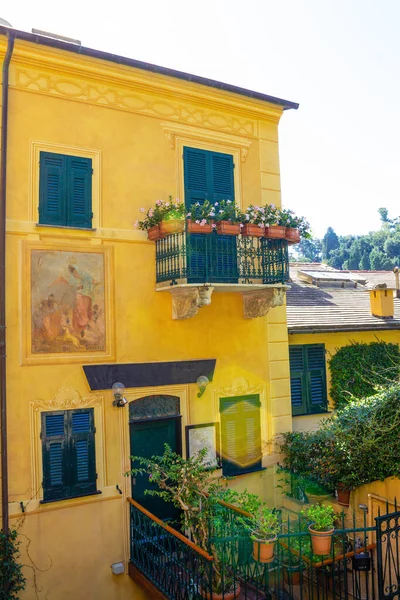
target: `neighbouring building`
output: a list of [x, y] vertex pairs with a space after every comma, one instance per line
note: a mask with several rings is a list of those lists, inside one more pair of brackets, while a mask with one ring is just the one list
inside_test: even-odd
[[334, 409], [329, 393], [330, 379], [328, 360], [338, 349], [354, 342], [362, 342], [367, 343], [380, 341], [398, 344], [400, 340], [400, 304], [398, 284], [394, 273], [389, 271], [340, 271], [323, 264], [312, 263], [290, 265], [290, 289], [287, 294], [287, 315], [288, 323], [293, 430], [309, 430], [315, 428], [320, 420]]
[[[170, 194], [187, 202], [196, 197], [235, 199], [240, 205], [281, 202], [277, 127], [285, 109], [296, 109], [298, 104], [236, 87], [82, 47], [79, 43], [0, 27], [0, 55], [4, 73], [2, 116], [6, 212], [6, 307], [7, 344], [6, 375], [9, 519], [26, 536], [22, 545], [23, 560], [27, 563], [26, 544], [37, 568], [36, 581], [47, 600], [131, 598], [134, 584], [127, 575], [130, 552], [129, 496], [166, 519], [170, 512], [144, 493], [150, 482], [144, 477], [123, 477], [130, 467], [129, 455], [161, 454], [165, 442], [185, 456], [207, 443], [212, 457], [221, 459], [221, 475], [241, 475], [231, 484], [255, 491], [274, 502], [274, 470], [264, 468], [276, 464], [274, 436], [292, 428], [288, 339], [285, 300], [288, 265], [287, 243], [237, 239], [218, 251], [213, 245], [196, 248], [196, 269], [188, 248], [196, 242], [181, 233], [155, 244], [131, 225], [140, 215], [139, 210]], [[300, 333], [289, 324], [291, 344], [325, 343], [325, 338]], [[36, 598], [32, 574], [27, 570], [28, 586], [23, 598]], [[113, 574], [109, 565], [122, 564], [123, 575]]]

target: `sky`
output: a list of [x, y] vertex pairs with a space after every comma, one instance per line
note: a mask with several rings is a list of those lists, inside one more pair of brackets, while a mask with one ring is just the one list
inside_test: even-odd
[[31, 31], [32, 27], [78, 39], [86, 46], [219, 80], [300, 103], [300, 109], [285, 111], [280, 123], [280, 157], [283, 205], [308, 218], [316, 236], [322, 236], [330, 225], [339, 235], [362, 234], [380, 227], [378, 207], [385, 206], [392, 217], [400, 215], [400, 122], [398, 105], [400, 101], [400, 0], [201, 0], [200, 4], [189, 0], [121, 0], [107, 1], [70, 0], [63, 4], [45, 0], [6, 0], [0, 4], [0, 17], [8, 21], [16, 28]]

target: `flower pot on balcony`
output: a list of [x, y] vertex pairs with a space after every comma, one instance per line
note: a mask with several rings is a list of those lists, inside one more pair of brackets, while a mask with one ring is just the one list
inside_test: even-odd
[[213, 230], [212, 224], [210, 223], [206, 223], [202, 226], [201, 224], [191, 220], [187, 220], [187, 232], [190, 233], [211, 234]]
[[290, 585], [299, 585], [301, 582], [301, 573], [303, 569], [299, 564], [297, 565], [284, 565], [284, 578], [286, 582]]
[[317, 531], [312, 528], [312, 525], [309, 525], [308, 529], [309, 529], [311, 536], [311, 540], [312, 550], [314, 554], [320, 556], [325, 555], [329, 555], [331, 550], [332, 542], [332, 536], [335, 528], [333, 528], [327, 531]]
[[253, 557], [257, 562], [264, 563], [271, 563], [274, 559], [274, 547], [277, 536], [268, 540], [257, 540], [253, 541]]
[[162, 237], [164, 237], [176, 233], [182, 232], [184, 228], [184, 219], [169, 219], [171, 220], [162, 221], [160, 224], [160, 232]]
[[350, 500], [350, 489], [346, 489], [344, 485], [342, 483], [338, 483], [337, 486], [337, 500], [340, 505], [345, 506], [349, 506]]
[[242, 236], [247, 237], [260, 237], [258, 238], [264, 237], [265, 231], [265, 227], [254, 224], [247, 223], [241, 228], [241, 232]]
[[287, 227], [286, 230], [285, 238], [288, 242], [290, 244], [295, 244], [300, 242], [300, 234], [298, 229], [297, 228]]
[[216, 224], [217, 233], [223, 235], [228, 235], [235, 236], [240, 234], [240, 224], [238, 223], [233, 223], [229, 221], [223, 221], [225, 220], [221, 221], [218, 221]]
[[285, 239], [286, 233], [286, 227], [281, 226], [277, 225], [271, 225], [273, 226], [266, 227], [265, 230], [265, 236], [266, 238], [275, 239]]
[[155, 225], [147, 230], [148, 239], [152, 241], [156, 241], [165, 237], [166, 236], [162, 234], [160, 230], [160, 226], [159, 225]]

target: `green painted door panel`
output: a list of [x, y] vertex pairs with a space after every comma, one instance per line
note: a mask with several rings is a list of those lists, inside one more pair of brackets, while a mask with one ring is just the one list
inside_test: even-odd
[[[130, 424], [130, 432], [131, 456], [141, 456], [146, 458], [150, 458], [155, 455], [162, 455], [164, 451], [164, 444], [167, 443], [174, 452], [181, 453], [181, 425], [180, 418], [172, 418], [174, 419], [151, 420], [144, 422]], [[175, 520], [179, 518], [179, 511], [172, 504], [168, 503], [157, 497], [145, 494], [146, 490], [158, 489], [149, 479], [147, 475], [137, 475], [132, 481], [132, 495], [134, 499], [155, 515], [163, 520], [170, 519]], [[139, 465], [137, 461], [132, 461], [132, 467], [138, 467]]]

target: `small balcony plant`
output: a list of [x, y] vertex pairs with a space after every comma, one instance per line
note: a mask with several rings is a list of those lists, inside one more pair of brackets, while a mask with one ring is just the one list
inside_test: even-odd
[[187, 225], [187, 232], [192, 233], [211, 234], [214, 228], [213, 219], [215, 216], [214, 205], [207, 200], [201, 203], [197, 202], [191, 205], [187, 214], [186, 213]]
[[332, 537], [334, 530], [334, 525], [336, 520], [336, 516], [332, 505], [311, 505], [305, 510], [301, 511], [301, 513], [310, 523], [308, 527], [311, 537], [312, 550], [315, 555], [321, 556], [330, 554], [332, 543]]
[[274, 557], [274, 546], [277, 539], [277, 534], [280, 532], [281, 526], [278, 513], [273, 509], [269, 509], [266, 505], [262, 503], [251, 512], [251, 516], [238, 519], [249, 532], [253, 545], [253, 558], [260, 563], [269, 563], [273, 561]]
[[147, 231], [148, 239], [155, 241], [173, 233], [181, 232], [184, 228], [185, 206], [179, 199], [173, 200], [173, 196], [169, 196], [168, 201], [157, 200], [154, 207], [150, 207], [147, 211], [143, 208], [140, 208], [140, 212], [145, 214], [144, 220], [138, 220], [133, 224], [137, 229]]
[[285, 239], [286, 234], [286, 230], [285, 219], [282, 215], [282, 211], [273, 204], [266, 204], [264, 208], [265, 208], [266, 225], [265, 230], [265, 237], [273, 239]]
[[300, 242], [301, 238], [309, 239], [311, 237], [310, 230], [310, 225], [304, 217], [300, 217], [296, 216], [292, 210], [288, 209], [284, 209], [280, 211], [280, 223], [285, 225], [286, 229], [285, 239], [287, 240], [289, 244], [294, 244]]
[[217, 234], [228, 235], [239, 235], [241, 229], [238, 217], [239, 212], [238, 208], [233, 200], [228, 199], [226, 200], [222, 200], [214, 203], [214, 208], [211, 215], [216, 225]]

